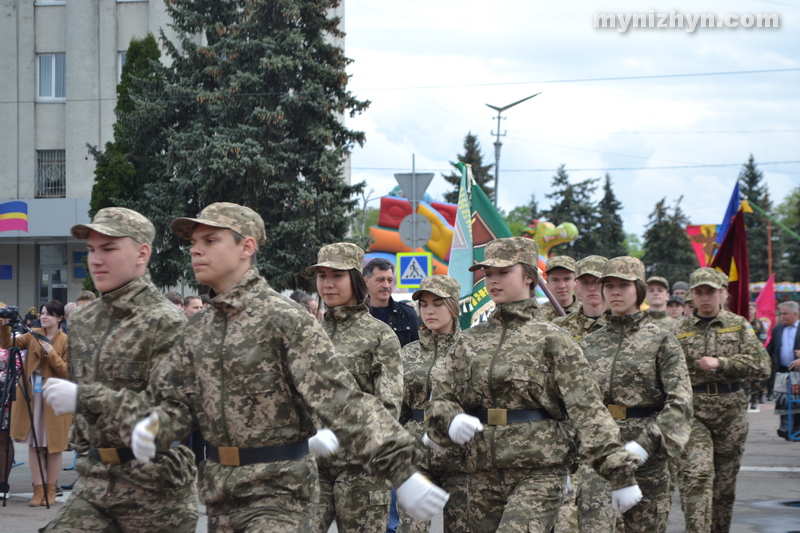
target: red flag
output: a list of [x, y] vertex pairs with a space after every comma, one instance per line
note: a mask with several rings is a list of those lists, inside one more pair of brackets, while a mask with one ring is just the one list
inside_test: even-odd
[[774, 272], [766, 283], [763, 289], [755, 301], [757, 309], [757, 318], [762, 321], [766, 329], [767, 336], [764, 344], [765, 348], [769, 344], [771, 337], [772, 329], [775, 325], [775, 315], [776, 305], [775, 286], [774, 282], [775, 278]]
[[728, 275], [729, 281], [728, 291], [730, 295], [728, 306], [732, 312], [744, 317], [749, 321], [749, 267], [747, 239], [742, 210], [736, 213], [731, 222], [730, 227], [719, 249], [710, 266]]
[[714, 224], [707, 224], [703, 225], [690, 225], [686, 226], [686, 230], [691, 242], [699, 263], [700, 267], [706, 267], [714, 254], [714, 248], [717, 226]]

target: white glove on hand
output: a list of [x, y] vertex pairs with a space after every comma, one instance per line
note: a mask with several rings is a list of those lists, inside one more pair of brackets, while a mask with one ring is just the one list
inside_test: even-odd
[[631, 441], [625, 444], [624, 449], [629, 452], [636, 454], [640, 457], [639, 462], [640, 466], [644, 464], [647, 460], [649, 456], [648, 452], [640, 445], [636, 441]]
[[459, 445], [465, 444], [472, 439], [477, 431], [482, 431], [483, 427], [478, 418], [462, 413], [455, 416], [450, 425], [448, 433], [452, 441]]
[[446, 451], [442, 446], [431, 440], [428, 436], [426, 432], [423, 436], [422, 441], [423, 444], [438, 453], [443, 453]]
[[616, 517], [619, 518], [642, 499], [642, 493], [638, 485], [635, 485], [612, 491], [612, 508]]
[[138, 422], [133, 429], [131, 440], [131, 448], [136, 459], [141, 462], [145, 463], [153, 459], [156, 453], [156, 448], [155, 439], [159, 429], [159, 421], [156, 413], [151, 413], [148, 417]]
[[329, 429], [321, 429], [314, 435], [308, 441], [310, 451], [315, 455], [322, 457], [328, 457], [340, 449], [340, 445], [338, 440], [334, 433]]
[[78, 386], [74, 383], [59, 378], [51, 377], [43, 385], [42, 393], [45, 400], [51, 407], [56, 415], [69, 414], [74, 413], [76, 409]]
[[570, 496], [574, 495], [575, 491], [574, 487], [571, 481], [571, 477], [572, 476], [568, 475], [566, 481], [565, 490], [565, 494], [566, 496]]
[[409, 514], [416, 521], [428, 521], [441, 512], [449, 497], [447, 492], [435, 485], [420, 473], [415, 473], [399, 487], [396, 489], [397, 501]]

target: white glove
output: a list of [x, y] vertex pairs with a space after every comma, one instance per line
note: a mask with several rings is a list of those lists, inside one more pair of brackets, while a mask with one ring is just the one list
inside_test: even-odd
[[78, 386], [74, 383], [59, 378], [51, 377], [44, 383], [42, 393], [45, 400], [51, 407], [56, 415], [69, 414], [74, 413], [76, 409]]
[[159, 429], [159, 421], [156, 413], [151, 413], [148, 417], [138, 422], [133, 429], [131, 440], [131, 448], [136, 459], [141, 462], [145, 463], [153, 459], [156, 453], [156, 448], [155, 439]]
[[423, 436], [422, 441], [423, 444], [438, 453], [443, 453], [446, 451], [442, 446], [431, 440], [428, 436], [426, 432]]
[[642, 493], [638, 485], [635, 485], [612, 491], [612, 508], [616, 517], [619, 518], [642, 499]]
[[629, 452], [636, 454], [640, 457], [639, 462], [640, 466], [644, 464], [647, 460], [649, 456], [648, 452], [640, 445], [636, 441], [631, 441], [625, 444], [624, 449]]
[[571, 481], [571, 477], [572, 476], [568, 475], [566, 480], [565, 489], [565, 494], [566, 496], [570, 496], [574, 495], [575, 491], [574, 487]]
[[459, 445], [465, 444], [472, 439], [477, 431], [482, 431], [483, 427], [478, 418], [462, 413], [455, 416], [450, 425], [448, 433], [452, 441]]
[[441, 512], [449, 497], [447, 492], [435, 485], [420, 473], [415, 473], [396, 489], [397, 501], [409, 514], [416, 521], [428, 521]]
[[340, 445], [338, 440], [334, 433], [329, 429], [321, 429], [313, 436], [308, 440], [309, 450], [315, 455], [322, 457], [328, 457], [340, 449]]

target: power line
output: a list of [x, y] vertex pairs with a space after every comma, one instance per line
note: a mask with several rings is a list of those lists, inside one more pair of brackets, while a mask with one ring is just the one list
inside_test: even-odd
[[501, 86], [540, 84], [576, 83], [589, 82], [655, 79], [693, 77], [737, 75], [794, 72], [800, 71], [800, 68], [787, 68], [783, 69], [769, 69], [757, 70], [690, 73], [632, 76], [592, 78], [580, 78], [572, 79], [511, 82], [482, 83], [474, 84], [458, 84], [427, 86], [416, 86], [381, 88], [352, 88], [351, 91], [384, 91], [407, 90], [436, 89]]
[[[711, 168], [738, 167], [743, 165], [743, 163], [725, 163], [723, 164], [707, 164], [685, 165], [645, 167], [618, 167], [596, 168], [571, 168], [565, 167], [564, 171], [573, 172], [602, 172], [619, 171], [642, 170], [670, 170], [700, 168]], [[372, 167], [350, 167], [351, 170], [403, 171], [408, 168]], [[554, 172], [558, 170], [557, 168], [537, 168], [533, 169], [508, 169], [504, 172]], [[800, 164], [800, 160], [792, 161], [779, 161], [757, 162], [759, 166], [769, 165]], [[453, 170], [451, 169], [439, 169], [416, 169], [420, 172], [445, 172]]]
[[[799, 133], [800, 129], [763, 129], [761, 130], [706, 130], [682, 131], [678, 130], [674, 131], [596, 131], [581, 130], [585, 133], [613, 135], [640, 134], [659, 134], [668, 135], [675, 134], [679, 135], [690, 134], [743, 134], [766, 133]], [[513, 129], [508, 132], [552, 134], [552, 130], [515, 130]]]

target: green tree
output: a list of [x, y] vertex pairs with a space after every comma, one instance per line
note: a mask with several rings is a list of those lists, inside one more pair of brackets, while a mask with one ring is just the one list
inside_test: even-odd
[[[800, 282], [800, 240], [773, 223], [772, 228], [773, 256], [780, 256], [780, 270], [775, 271], [777, 281], [787, 281]], [[796, 234], [800, 236], [800, 187], [796, 187], [778, 206], [774, 211], [775, 219], [786, 226]]]
[[171, 66], [163, 72], [164, 88], [130, 96], [136, 106], [161, 106], [159, 129], [167, 141], [164, 151], [143, 151], [150, 156], [157, 156], [160, 166], [156, 166], [135, 205], [157, 225], [159, 232], [150, 268], [160, 285], [173, 285], [181, 279], [193, 282], [184, 243], [177, 240], [168, 230], [170, 221], [179, 216], [195, 216], [207, 204], [226, 200], [251, 207], [263, 217], [267, 228], [267, 242], [258, 255], [258, 267], [276, 289], [311, 287], [303, 268], [315, 262], [317, 252], [323, 244], [344, 240], [364, 184], [348, 185], [342, 177], [343, 164], [353, 147], [364, 142], [364, 133], [346, 128], [342, 117], [361, 113], [370, 103], [356, 99], [347, 89], [349, 60], [333, 39], [343, 38], [339, 18], [330, 16], [339, 0], [256, 2], [245, 0], [173, 0], [166, 5], [177, 37], [175, 43], [161, 36]]
[[626, 251], [625, 254], [626, 255], [640, 259], [644, 258], [644, 253], [643, 244], [640, 237], [634, 233], [627, 233], [624, 243]]
[[557, 226], [563, 222], [572, 222], [578, 228], [579, 236], [576, 241], [554, 247], [551, 252], [555, 255], [565, 254], [578, 259], [584, 256], [601, 253], [601, 245], [597, 238], [597, 230], [600, 218], [597, 205], [591, 199], [597, 188], [597, 182], [600, 178], [590, 178], [574, 184], [569, 182], [569, 177], [562, 163], [553, 179], [551, 186], [553, 191], [544, 196], [553, 201], [550, 208], [542, 212], [542, 217]]
[[[464, 142], [464, 154], [457, 156], [458, 162], [470, 164], [475, 181], [482, 189], [490, 199], [494, 199], [494, 189], [490, 184], [494, 178], [490, 171], [493, 165], [492, 164], [484, 165], [480, 144], [476, 136], [470, 132], [466, 136]], [[443, 176], [446, 181], [454, 186], [454, 190], [444, 194], [444, 202], [457, 203], [458, 199], [458, 195], [461, 179], [461, 173], [459, 171]], [[457, 163], [451, 162], [450, 164], [457, 169]]]
[[538, 203], [533, 193], [528, 204], [515, 207], [508, 214], [503, 217], [513, 235], [517, 236], [522, 235], [524, 228], [531, 224], [532, 220], [539, 218], [539, 214]]
[[[756, 211], [752, 213], [744, 213], [750, 262], [750, 278], [753, 282], [766, 281], [768, 277], [767, 229], [768, 219]], [[769, 190], [762, 173], [757, 167], [752, 154], [743, 166], [738, 177], [742, 196], [762, 208], [765, 212], [770, 212], [772, 208], [772, 203], [769, 199]], [[773, 253], [773, 271], [781, 270], [780, 257]]]
[[647, 277], [655, 275], [665, 277], [671, 284], [677, 281], [688, 281], [690, 275], [698, 266], [696, 257], [685, 229], [689, 221], [680, 206], [682, 195], [676, 202], [672, 210], [666, 203], [666, 198], [662, 198], [656, 205], [653, 212], [649, 216], [649, 220], [644, 237], [645, 241], [644, 246], [645, 253], [642, 259], [646, 266]]
[[603, 189], [604, 194], [598, 205], [599, 218], [595, 238], [599, 246], [595, 252], [610, 258], [627, 255], [626, 238], [621, 217], [619, 213], [623, 205], [617, 199], [613, 191], [610, 176], [606, 173]]

